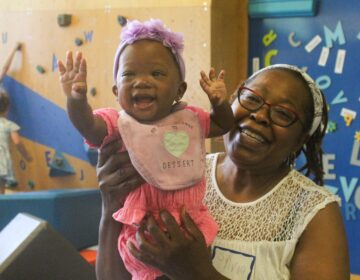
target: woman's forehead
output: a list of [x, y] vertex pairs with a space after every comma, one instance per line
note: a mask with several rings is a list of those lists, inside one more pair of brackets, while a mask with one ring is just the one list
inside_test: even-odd
[[246, 86], [256, 91], [259, 91], [260, 94], [266, 98], [272, 98], [277, 99], [273, 101], [286, 102], [284, 101], [294, 104], [298, 108], [308, 105], [310, 95], [305, 83], [300, 76], [296, 73], [289, 72], [292, 70], [280, 69], [269, 69], [252, 78], [252, 79], [246, 82]]
[[268, 90], [269, 92], [275, 90], [279, 93], [293, 95], [290, 93], [295, 92], [299, 93], [299, 91], [303, 92], [307, 91], [306, 84], [302, 78], [295, 73], [290, 72], [289, 70], [279, 69], [272, 69], [263, 72], [256, 76], [246, 82], [246, 86], [255, 87], [261, 90], [266, 94]]
[[284, 69], [280, 69], [276, 68], [274, 69], [269, 69], [260, 73], [252, 78], [252, 79], [247, 81], [246, 84], [252, 83], [255, 82], [265, 82], [269, 81], [270, 82], [274, 82], [280, 79], [283, 81], [291, 83], [292, 82], [296, 83], [296, 81], [301, 82], [301, 77], [297, 75], [297, 73], [290, 71], [292, 70]]

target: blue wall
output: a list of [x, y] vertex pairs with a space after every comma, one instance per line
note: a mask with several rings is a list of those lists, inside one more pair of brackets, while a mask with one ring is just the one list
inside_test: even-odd
[[24, 85], [12, 78], [7, 76], [4, 80], [4, 85], [8, 90], [11, 101], [11, 105], [9, 114], [9, 118], [18, 124], [21, 128], [21, 135], [35, 142], [55, 149], [56, 150], [66, 153], [88, 162], [88, 158], [85, 150], [82, 137], [74, 127], [70, 121], [65, 110], [44, 98]]
[[[266, 55], [272, 64], [279, 63], [285, 63], [294, 64], [300, 67], [307, 67], [307, 71], [320, 85], [324, 90], [329, 107], [329, 120], [336, 124], [336, 130], [327, 133], [324, 146], [326, 156], [335, 157], [326, 164], [328, 168], [326, 186], [342, 198], [342, 211], [350, 245], [351, 273], [360, 274], [360, 155], [359, 151], [360, 141], [355, 139], [355, 135], [358, 131], [360, 137], [360, 0], [334, 0], [332, 1], [319, 1], [317, 14], [313, 17], [291, 17], [250, 19], [249, 68], [249, 73], [253, 73], [252, 62], [253, 57], [260, 57], [260, 67], [264, 66]], [[342, 73], [335, 73], [334, 69], [338, 50], [345, 50], [346, 54]], [[325, 66], [317, 65], [323, 47], [329, 46], [329, 42], [333, 43]], [[344, 118], [340, 115], [343, 108], [357, 112], [356, 118], [347, 126]], [[318, 34], [323, 41], [310, 52], [305, 51], [305, 46]], [[294, 47], [289, 41], [289, 35], [294, 31], [293, 42], [302, 44]], [[264, 35], [267, 40], [263, 41]]]

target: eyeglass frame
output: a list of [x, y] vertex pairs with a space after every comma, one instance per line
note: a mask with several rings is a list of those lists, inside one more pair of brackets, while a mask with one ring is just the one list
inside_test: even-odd
[[[258, 93], [252, 89], [245, 86], [240, 86], [237, 92], [237, 98], [239, 103], [242, 107], [250, 112], [255, 112], [261, 109], [265, 104], [269, 106], [269, 110], [271, 110], [271, 107], [276, 106], [280, 107], [291, 112], [295, 115], [295, 119], [289, 124], [285, 126], [275, 123], [272, 119], [271, 114], [269, 114], [269, 118], [273, 124], [274, 124], [281, 127], [288, 127], [292, 125], [297, 121], [299, 121], [299, 122], [304, 129], [305, 129], [305, 125], [304, 124], [301, 120], [297, 112], [294, 110], [281, 105], [275, 105], [268, 102]], [[245, 107], [241, 104], [240, 97], [241, 93], [243, 90], [247, 90], [259, 97], [263, 102], [263, 103], [258, 109], [254, 110], [250, 110]]]

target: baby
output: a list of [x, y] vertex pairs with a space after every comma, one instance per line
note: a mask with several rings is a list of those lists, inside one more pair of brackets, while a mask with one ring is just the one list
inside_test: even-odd
[[215, 70], [211, 69], [208, 77], [202, 70], [200, 84], [212, 104], [211, 114], [199, 108], [187, 105], [180, 101], [186, 91], [187, 85], [185, 81], [185, 67], [182, 55], [183, 45], [182, 35], [166, 28], [160, 20], [150, 20], [144, 22], [130, 21], [122, 31], [120, 44], [116, 52], [113, 71], [115, 84], [112, 90], [122, 110], [118, 111], [111, 108], [92, 110], [86, 99], [86, 62], [81, 53], [77, 53], [74, 62], [70, 51], [67, 54], [65, 66], [60, 60], [58, 63], [62, 88], [67, 97], [67, 106], [70, 119], [90, 145], [100, 147], [117, 138], [121, 138], [133, 164], [146, 182], [128, 195], [124, 205], [112, 216], [123, 225], [118, 241], [118, 248], [125, 266], [134, 279], [155, 279], [161, 272], [138, 261], [127, 249], [127, 242], [136, 243], [135, 235], [138, 227], [145, 216], [151, 213], [160, 223], [159, 212], [163, 209], [168, 209], [179, 222], [183, 205], [203, 233], [207, 244], [211, 244], [216, 235], [218, 227], [202, 202], [205, 191], [204, 169], [205, 165], [205, 138], [220, 136], [229, 131], [234, 122], [234, 117], [227, 98], [227, 93], [224, 81], [224, 70], [215, 77]]

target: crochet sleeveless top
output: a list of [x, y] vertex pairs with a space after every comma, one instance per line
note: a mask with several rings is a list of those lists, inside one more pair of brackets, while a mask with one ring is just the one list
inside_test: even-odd
[[289, 266], [298, 240], [309, 223], [316, 214], [329, 203], [336, 202], [340, 203], [340, 199], [323, 187], [317, 185], [311, 180], [295, 170], [290, 171], [272, 190], [257, 200], [246, 203], [238, 203], [230, 201], [221, 193], [216, 180], [216, 169], [218, 154], [207, 155], [206, 183], [207, 187], [204, 202], [220, 227], [218, 234], [212, 246], [212, 257], [215, 268], [225, 276], [231, 279], [245, 279], [250, 280], [259, 279], [290, 279]]

